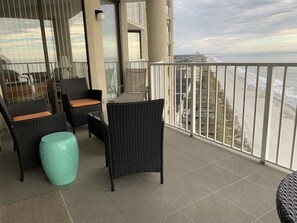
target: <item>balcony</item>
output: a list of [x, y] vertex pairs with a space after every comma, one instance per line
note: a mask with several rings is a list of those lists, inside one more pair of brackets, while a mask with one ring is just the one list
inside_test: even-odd
[[271, 167], [259, 164], [258, 160], [254, 160], [219, 147], [170, 128], [165, 128], [164, 156], [165, 170], [165, 185], [159, 185], [159, 174], [152, 173], [136, 174], [115, 179], [116, 191], [111, 193], [108, 171], [105, 165], [104, 145], [95, 137], [88, 138], [87, 127], [80, 127], [76, 135], [79, 143], [80, 153], [80, 161], [77, 179], [71, 184], [61, 187], [55, 187], [48, 182], [40, 166], [26, 172], [26, 178], [24, 182], [19, 182], [19, 175], [17, 155], [12, 149], [12, 140], [7, 132], [2, 133], [1, 171], [0, 180], [1, 184], [0, 205], [4, 205], [31, 198], [57, 190], [61, 191], [67, 207], [74, 222], [208, 222], [279, 222], [275, 207], [275, 192], [280, 181], [287, 175]]
[[129, 23], [131, 23], [137, 27], [140, 26], [140, 27], [144, 27], [145, 23], [144, 18], [144, 12], [145, 8], [144, 7], [144, 3], [142, 2], [131, 2], [127, 3], [127, 16]]
[[[0, 204], [4, 205], [31, 198], [53, 191], [60, 190], [74, 222], [275, 222], [279, 222], [275, 207], [275, 195], [278, 184], [290, 171], [296, 169], [295, 153], [296, 119], [295, 111], [288, 114], [289, 108], [286, 103], [290, 99], [286, 94], [286, 89], [290, 89], [288, 82], [290, 75], [295, 73], [297, 64], [233, 64], [213, 63], [149, 64], [145, 61], [126, 63], [130, 68], [150, 67], [149, 83], [151, 98], [165, 98], [166, 102], [164, 116], [166, 123], [164, 145], [165, 185], [159, 185], [159, 174], [150, 173], [130, 175], [116, 179], [116, 191], [111, 193], [108, 171], [105, 165], [104, 145], [95, 137], [89, 139], [87, 127], [80, 128], [76, 134], [80, 150], [80, 162], [78, 175], [76, 181], [67, 186], [55, 187], [48, 182], [41, 167], [26, 171], [25, 183], [19, 182], [17, 154], [12, 149], [12, 141], [9, 134], [4, 131], [2, 137], [0, 159], [1, 179]], [[283, 81], [278, 90], [282, 93], [280, 99], [276, 99], [273, 82], [283, 76]], [[252, 84], [248, 74], [250, 70], [255, 71], [255, 80]]]

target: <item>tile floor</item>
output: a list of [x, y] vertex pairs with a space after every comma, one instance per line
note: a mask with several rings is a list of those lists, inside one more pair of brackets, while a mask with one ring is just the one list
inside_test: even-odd
[[80, 154], [80, 161], [77, 179], [71, 184], [61, 187], [57, 187], [50, 184], [44, 174], [41, 167], [34, 168], [25, 172], [25, 182], [19, 182], [19, 176], [17, 155], [12, 149], [12, 144], [8, 133], [4, 133], [2, 137], [2, 151], [0, 155], [0, 205], [7, 204], [37, 196], [55, 190], [61, 190], [66, 203], [74, 222], [101, 222], [108, 223], [119, 222], [142, 223], [157, 222], [161, 223], [226, 222], [233, 222], [237, 223], [244, 222], [279, 222], [275, 206], [275, 195], [278, 184], [287, 174], [269, 167], [260, 165], [257, 161], [237, 155], [231, 152], [193, 138], [171, 129], [165, 128], [164, 152], [165, 174], [165, 184], [159, 185], [159, 173], [145, 173], [126, 176], [115, 180], [116, 191], [111, 193], [108, 171], [105, 167], [105, 160], [103, 144], [94, 136], [89, 140], [86, 126], [78, 129], [76, 136], [79, 142]]

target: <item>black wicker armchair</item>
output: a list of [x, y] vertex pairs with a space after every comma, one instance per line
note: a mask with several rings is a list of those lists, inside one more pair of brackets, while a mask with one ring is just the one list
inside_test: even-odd
[[103, 120], [103, 128], [105, 139], [106, 159], [111, 181], [111, 188], [114, 192], [114, 178], [130, 174], [141, 172], [160, 172], [161, 184], [163, 184], [163, 137], [164, 123], [162, 118], [164, 99], [157, 100], [131, 103], [107, 103], [108, 119], [108, 126]]
[[284, 178], [280, 183], [278, 189], [276, 193], [276, 207], [280, 221], [282, 223], [293, 223], [297, 222], [297, 171], [296, 171]]
[[24, 181], [24, 171], [40, 164], [39, 150], [39, 146], [40, 140], [44, 135], [55, 132], [60, 131], [66, 131], [66, 118], [64, 113], [55, 115], [48, 114], [47, 108], [46, 101], [42, 99], [38, 100], [25, 102], [11, 105], [7, 106], [2, 97], [0, 97], [0, 111], [9, 129], [14, 142], [14, 146], [17, 152], [19, 160], [20, 172], [20, 181]]
[[102, 94], [101, 90], [89, 90], [87, 87], [86, 78], [76, 78], [74, 79], [66, 79], [60, 80], [60, 85], [62, 94], [61, 95], [63, 105], [63, 109], [66, 114], [67, 120], [71, 125], [75, 134], [75, 128], [83, 125], [87, 124], [87, 113], [101, 110], [101, 106]]

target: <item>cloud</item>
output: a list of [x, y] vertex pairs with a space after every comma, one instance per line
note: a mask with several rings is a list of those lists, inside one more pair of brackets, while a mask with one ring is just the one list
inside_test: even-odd
[[225, 1], [217, 0], [201, 0], [197, 1], [187, 0], [175, 0], [175, 50], [176, 54], [185, 53], [194, 53], [193, 48], [197, 51], [208, 53], [229, 52], [242, 52], [240, 51], [252, 52], [262, 50], [266, 52], [272, 50], [270, 43], [273, 43], [273, 50], [290, 51], [294, 50], [297, 51], [296, 38], [297, 40], [297, 22], [297, 1], [283, 0], [285, 1], [269, 0], [240, 0], [242, 1], [232, 0]]
[[[44, 56], [41, 33], [40, 24], [39, 20], [26, 19], [6, 18], [0, 18], [0, 44], [1, 54], [5, 54], [13, 62], [31, 62], [40, 61], [44, 60]], [[85, 39], [82, 13], [78, 13], [78, 14], [69, 20], [70, 33], [71, 39], [73, 56], [74, 60], [86, 61]], [[45, 21], [45, 30], [47, 41], [47, 46], [50, 60], [55, 62], [56, 58], [56, 49], [54, 35], [53, 25], [51, 21]]]

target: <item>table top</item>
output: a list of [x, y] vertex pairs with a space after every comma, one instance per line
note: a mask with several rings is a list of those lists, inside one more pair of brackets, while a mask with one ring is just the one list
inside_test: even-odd
[[135, 102], [139, 102], [144, 100], [145, 94], [143, 93], [125, 93], [125, 92], [122, 94], [116, 99], [115, 100], [116, 103], [120, 103]]
[[107, 111], [94, 111], [96, 112], [92, 112], [88, 113], [88, 115], [103, 122], [107, 125], [108, 125], [108, 118]]
[[57, 132], [51, 133], [46, 135], [41, 138], [41, 142], [48, 143], [56, 143], [69, 140], [75, 137], [72, 132], [61, 131], [63, 132]]

